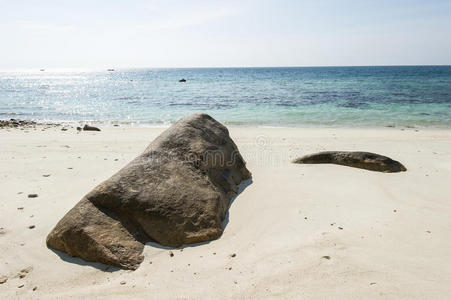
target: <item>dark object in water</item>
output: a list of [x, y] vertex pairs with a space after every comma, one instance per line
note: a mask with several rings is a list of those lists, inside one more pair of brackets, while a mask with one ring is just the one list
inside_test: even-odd
[[143, 260], [142, 252], [146, 241], [153, 241], [165, 246], [177, 247], [185, 244], [200, 243], [218, 238], [223, 232], [223, 224], [231, 199], [238, 191], [238, 185], [251, 176], [235, 144], [229, 135], [227, 128], [206, 114], [194, 114], [178, 121], [154, 140], [144, 152], [110, 178], [99, 185], [78, 202], [60, 221], [47, 237], [47, 246], [87, 260], [116, 266], [126, 269], [136, 269]]
[[186, 79], [183, 78], [178, 81], [180, 82], [186, 82]]
[[86, 124], [85, 126], [84, 124], [83, 130], [86, 131], [102, 131], [98, 128], [93, 126], [90, 126]]
[[407, 169], [399, 162], [391, 159], [391, 158], [377, 154], [368, 152], [357, 152], [335, 151], [327, 151], [308, 155], [294, 160], [293, 163], [302, 164], [335, 164], [347, 166], [388, 173], [406, 171]]
[[107, 69], [107, 71], [112, 72], [116, 70], [113, 69]]

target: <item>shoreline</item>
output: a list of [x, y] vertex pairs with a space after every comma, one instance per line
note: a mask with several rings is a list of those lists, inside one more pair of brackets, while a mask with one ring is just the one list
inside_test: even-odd
[[[92, 121], [88, 120], [72, 121], [59, 121], [45, 120], [29, 119], [7, 118], [0, 118], [0, 129], [5, 128], [15, 128], [7, 124], [14, 123], [23, 123], [23, 125], [16, 126], [17, 128], [35, 126], [44, 126], [70, 128], [74, 128], [86, 124], [100, 127], [101, 128], [112, 128], [116, 127], [127, 128], [168, 128], [176, 122], [166, 123], [149, 123], [131, 122], [109, 121]], [[386, 125], [382, 126], [374, 125], [360, 125], [356, 126], [342, 125], [329, 125], [309, 124], [289, 125], [257, 124], [236, 124], [225, 122], [220, 122], [227, 127], [234, 128], [274, 128], [287, 129], [291, 128], [296, 129], [345, 129], [380, 130], [384, 129], [417, 130], [451, 130], [451, 125], [436, 125], [432, 126], [410, 125]]]

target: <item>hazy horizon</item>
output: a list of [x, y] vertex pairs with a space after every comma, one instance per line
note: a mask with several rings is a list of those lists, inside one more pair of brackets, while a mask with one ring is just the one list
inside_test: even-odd
[[308, 0], [264, 1], [249, 0], [237, 1], [154, 1], [136, 0], [124, 3], [77, 1], [0, 1], [0, 32], [2, 39], [0, 70], [23, 69], [49, 69], [164, 68], [296, 67], [451, 65], [451, 2], [442, 0], [426, 1], [413, 0], [381, 1], [344, 1], [326, 0], [321, 2]]

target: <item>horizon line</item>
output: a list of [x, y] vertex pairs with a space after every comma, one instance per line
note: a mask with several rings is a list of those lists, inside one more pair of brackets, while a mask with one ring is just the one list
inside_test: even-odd
[[94, 71], [122, 70], [143, 69], [247, 69], [280, 68], [338, 68], [355, 67], [447, 67], [451, 66], [451, 64], [385, 64], [378, 64], [374, 65], [308, 65], [278, 66], [200, 66], [178, 67], [108, 67], [35, 67], [13, 68], [0, 68], [0, 72], [23, 71], [37, 71], [58, 70], [65, 71], [63, 70]]

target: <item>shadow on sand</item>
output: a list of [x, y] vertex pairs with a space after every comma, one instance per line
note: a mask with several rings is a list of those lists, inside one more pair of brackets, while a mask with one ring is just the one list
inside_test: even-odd
[[121, 270], [121, 268], [113, 266], [107, 265], [97, 262], [89, 262], [84, 260], [80, 258], [71, 256], [61, 251], [55, 249], [49, 248], [48, 248], [56, 254], [64, 261], [82, 266], [89, 266], [105, 272], [110, 272], [110, 273]]

